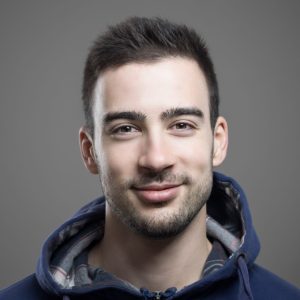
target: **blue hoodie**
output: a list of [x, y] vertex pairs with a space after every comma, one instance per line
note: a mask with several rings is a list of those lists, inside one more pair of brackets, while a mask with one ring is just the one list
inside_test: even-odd
[[102, 237], [104, 229], [105, 203], [104, 197], [97, 199], [82, 208], [69, 220], [51, 234], [44, 244], [42, 250], [35, 273], [0, 292], [0, 299], [11, 300], [25, 299], [32, 300], [41, 299], [45, 300], [104, 299], [232, 299], [264, 299], [300, 299], [300, 290], [254, 263], [259, 251], [259, 242], [253, 226], [246, 198], [241, 188], [235, 180], [215, 172], [212, 192], [207, 204], [207, 234], [211, 241], [217, 241], [221, 243], [228, 254], [226, 260], [218, 267], [204, 275], [197, 281], [179, 290], [171, 287], [165, 291], [158, 292], [150, 291], [145, 288], [138, 288], [102, 270], [96, 282], [89, 276], [90, 271], [82, 267], [80, 260], [92, 245]]

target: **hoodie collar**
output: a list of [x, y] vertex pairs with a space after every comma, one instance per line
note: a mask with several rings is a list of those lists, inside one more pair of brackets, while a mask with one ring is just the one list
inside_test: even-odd
[[[232, 276], [236, 271], [236, 264], [238, 266], [241, 282], [247, 287], [247, 279], [242, 262], [238, 264], [236, 262], [240, 261], [238, 258], [242, 257], [246, 266], [252, 264], [258, 253], [259, 249], [259, 243], [255, 232], [252, 226], [252, 222], [246, 198], [241, 188], [235, 180], [218, 173], [214, 173], [214, 177], [213, 190], [207, 204], [209, 217], [207, 219], [207, 234], [213, 238], [220, 241], [225, 248], [229, 251], [230, 255], [223, 268], [207, 276], [209, 280], [204, 278], [196, 284], [198, 288], [210, 284], [223, 278]], [[74, 289], [75, 284], [74, 261], [78, 255], [92, 243], [97, 240], [101, 239], [104, 231], [105, 203], [103, 197], [95, 200], [82, 208], [69, 220], [51, 234], [43, 246], [36, 273], [38, 281], [43, 288], [49, 292], [59, 295], [72, 294], [80, 294], [88, 291], [92, 291], [99, 288], [99, 286], [88, 285], [81, 289], [79, 288]], [[136, 289], [133, 289], [125, 283], [124, 289], [129, 288], [130, 292], [136, 295], [140, 295]], [[104, 283], [101, 288], [108, 287]], [[113, 288], [122, 288], [122, 286], [116, 286]], [[194, 287], [196, 283], [190, 286], [190, 288]]]

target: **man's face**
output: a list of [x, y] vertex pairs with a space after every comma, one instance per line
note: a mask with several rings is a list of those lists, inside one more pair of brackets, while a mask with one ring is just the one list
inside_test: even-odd
[[94, 155], [102, 186], [107, 202], [107, 213], [112, 214], [135, 231], [148, 237], [161, 238], [173, 236], [184, 230], [202, 208], [210, 194], [212, 183], [212, 175], [214, 134], [210, 124], [209, 109], [209, 95], [204, 75], [195, 61], [184, 58], [168, 58], [152, 63], [131, 63], [105, 72], [99, 79], [95, 89], [95, 98], [93, 114], [95, 128], [93, 146]]

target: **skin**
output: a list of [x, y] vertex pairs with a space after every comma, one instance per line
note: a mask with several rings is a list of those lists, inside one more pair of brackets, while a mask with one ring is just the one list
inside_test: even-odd
[[195, 61], [185, 58], [169, 58], [150, 63], [132, 63], [104, 72], [99, 79], [95, 88], [94, 109], [94, 140], [83, 126], [79, 132], [81, 152], [85, 165], [90, 172], [99, 175], [103, 190], [107, 200], [104, 239], [90, 251], [89, 263], [98, 266], [133, 284], [137, 287], [146, 287], [151, 290], [164, 290], [173, 286], [181, 288], [198, 280], [211, 247], [206, 235], [206, 201], [210, 193], [212, 182], [212, 168], [221, 164], [226, 156], [228, 140], [227, 123], [223, 117], [218, 118], [215, 127], [211, 128], [209, 113], [209, 93], [204, 75]]

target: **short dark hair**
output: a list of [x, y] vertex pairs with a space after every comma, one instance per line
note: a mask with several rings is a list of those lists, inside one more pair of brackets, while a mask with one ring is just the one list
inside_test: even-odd
[[85, 64], [82, 92], [82, 97], [85, 116], [86, 126], [93, 136], [94, 127], [92, 111], [93, 107], [93, 98], [95, 86], [98, 78], [105, 70], [119, 67], [128, 63], [137, 62], [154, 62], [167, 57], [183, 57], [190, 58], [196, 61], [203, 72], [207, 82], [210, 99], [210, 122], [213, 129], [219, 113], [219, 97], [217, 80], [212, 61], [209, 54], [206, 46], [203, 40], [194, 30], [189, 28], [185, 25], [179, 25], [160, 18], [132, 17], [116, 25], [109, 27], [108, 31], [97, 38], [91, 48]]

